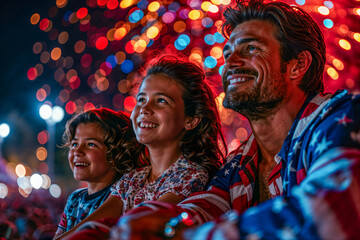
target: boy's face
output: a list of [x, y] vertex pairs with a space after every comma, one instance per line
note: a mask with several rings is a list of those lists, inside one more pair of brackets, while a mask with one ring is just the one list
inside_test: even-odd
[[93, 183], [104, 182], [105, 179], [110, 179], [112, 180], [115, 175], [115, 171], [110, 165], [106, 158], [106, 152], [107, 148], [104, 143], [104, 133], [102, 128], [96, 123], [80, 123], [77, 127], [75, 133], [74, 138], [71, 143], [68, 156], [69, 163], [73, 173], [75, 180], [80, 181], [85, 181], [89, 183]]

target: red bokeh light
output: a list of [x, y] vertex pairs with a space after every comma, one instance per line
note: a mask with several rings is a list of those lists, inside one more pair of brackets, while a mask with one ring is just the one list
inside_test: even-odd
[[49, 22], [50, 24], [49, 19], [45, 18], [41, 20], [39, 24], [39, 28], [42, 30], [44, 30], [48, 28], [49, 26]]
[[65, 109], [68, 114], [72, 114], [76, 111], [76, 107], [77, 108], [75, 103], [72, 101], [70, 101], [66, 104]]
[[36, 68], [33, 67], [29, 69], [27, 73], [27, 76], [29, 80], [33, 80], [36, 79], [37, 76], [37, 72]]
[[108, 39], [106, 37], [102, 36], [100, 37], [99, 37], [96, 41], [95, 45], [98, 50], [102, 50], [106, 48], [108, 44]]
[[84, 7], [80, 8], [76, 13], [76, 15], [79, 19], [83, 19], [88, 13], [88, 9]]
[[124, 107], [127, 111], [131, 112], [132, 111], [136, 104], [136, 99], [133, 97], [131, 96], [129, 96], [125, 98], [124, 103]]
[[37, 139], [40, 144], [45, 145], [43, 144], [47, 143], [49, 136], [48, 131], [44, 130], [42, 131], [37, 135]]

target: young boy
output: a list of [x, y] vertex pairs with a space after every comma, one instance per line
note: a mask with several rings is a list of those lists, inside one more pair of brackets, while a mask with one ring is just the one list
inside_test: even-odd
[[88, 187], [76, 190], [69, 196], [55, 236], [56, 237], [71, 229], [100, 206], [110, 194], [110, 186], [119, 179], [122, 175], [143, 164], [142, 159], [146, 158], [144, 147], [138, 144], [133, 133], [129, 117], [125, 112], [118, 112], [105, 108], [100, 108], [82, 113], [75, 116], [66, 123], [66, 129], [63, 136], [64, 144], [63, 146], [68, 148], [68, 161], [76, 181], [85, 181]]

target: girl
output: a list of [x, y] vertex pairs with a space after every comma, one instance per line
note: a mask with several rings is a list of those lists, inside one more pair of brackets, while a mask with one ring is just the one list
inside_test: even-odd
[[[146, 146], [149, 154], [150, 162], [149, 166], [136, 169], [125, 175], [112, 186], [112, 194], [100, 208], [85, 220], [97, 220], [104, 217], [116, 219], [142, 202], [153, 200], [175, 203], [179, 202], [192, 193], [202, 190], [209, 179], [221, 165], [226, 154], [226, 145], [221, 130], [220, 122], [213, 93], [205, 81], [204, 71], [196, 64], [172, 55], [167, 55], [149, 63], [145, 71], [145, 75], [140, 85], [139, 91], [136, 96], [137, 103], [131, 115], [132, 124], [138, 141]], [[74, 239], [81, 239], [81, 233], [72, 235]], [[100, 230], [107, 233], [108, 229], [101, 227]], [[115, 220], [108, 225], [116, 224]]]

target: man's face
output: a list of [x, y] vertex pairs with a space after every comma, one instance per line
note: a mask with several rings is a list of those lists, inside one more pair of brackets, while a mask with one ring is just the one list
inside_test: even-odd
[[286, 72], [286, 64], [282, 62], [280, 54], [280, 44], [275, 37], [277, 29], [271, 22], [260, 20], [251, 20], [238, 25], [233, 31], [229, 39], [224, 48], [225, 65], [222, 74], [223, 87], [225, 92], [224, 107], [232, 109], [244, 115], [250, 120], [256, 120], [263, 119], [270, 115], [273, 109], [277, 107], [287, 93], [289, 82]]

